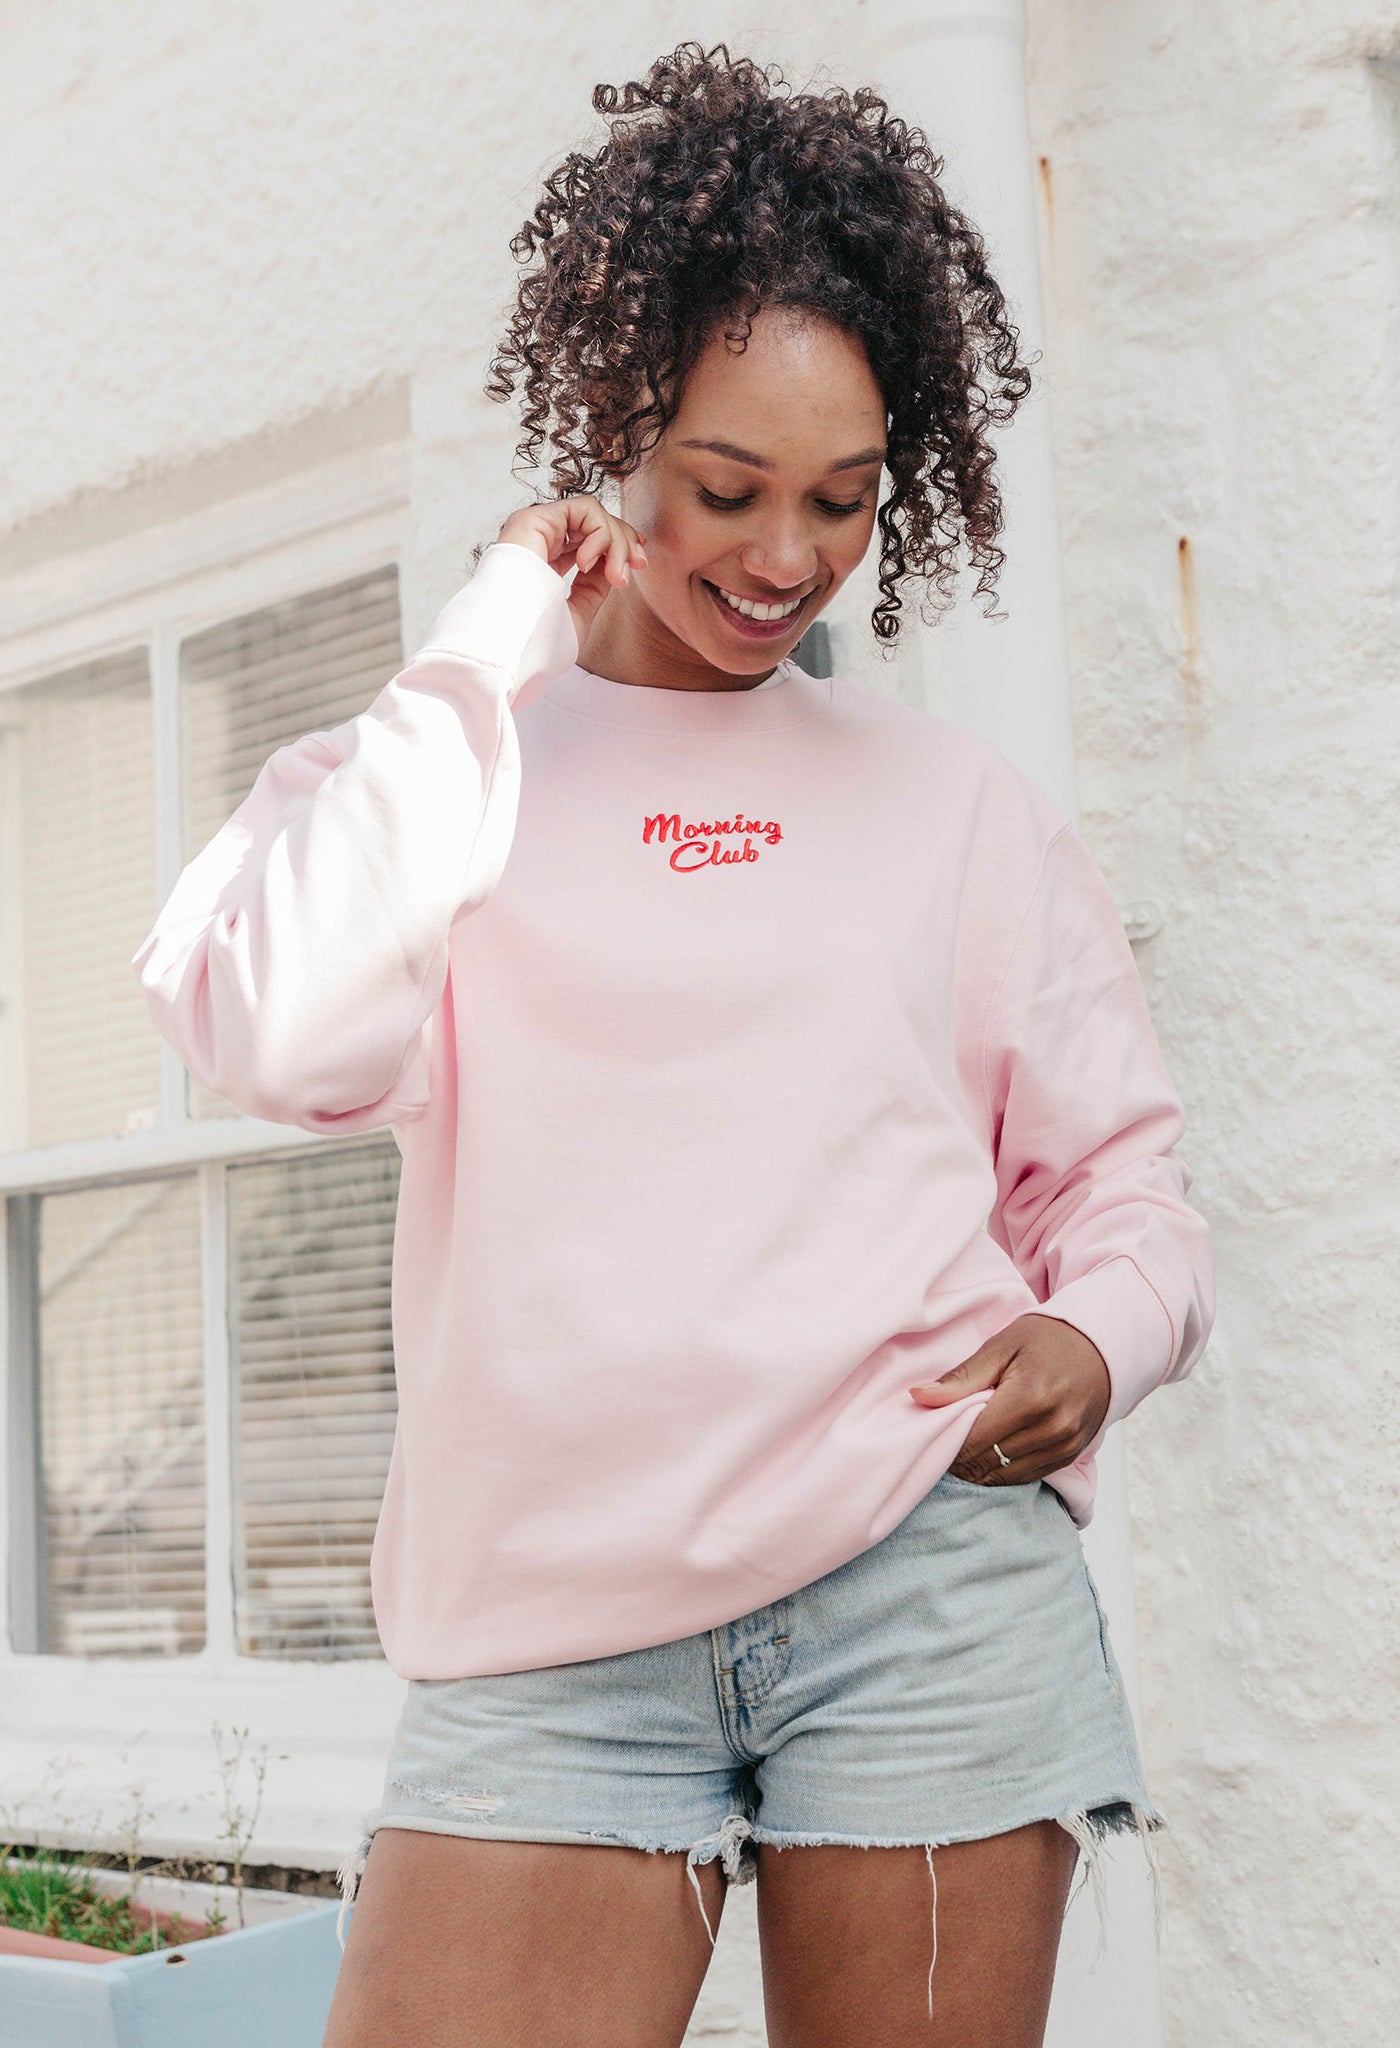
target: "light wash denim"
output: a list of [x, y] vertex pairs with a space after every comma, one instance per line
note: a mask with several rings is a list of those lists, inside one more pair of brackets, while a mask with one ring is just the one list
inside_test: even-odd
[[646, 1851], [684, 1851], [704, 1916], [694, 1865], [720, 1858], [727, 1882], [746, 1883], [756, 1875], [755, 1845], [924, 1846], [932, 1879], [932, 1849], [1053, 1817], [1075, 1837], [1094, 1883], [1102, 1954], [1105, 1896], [1098, 1849], [1107, 1831], [1136, 1830], [1149, 1858], [1160, 1932], [1160, 1888], [1154, 1832], [1168, 1824], [1152, 1803], [1105, 1616], [1068, 1508], [1045, 1482], [985, 1487], [945, 1474], [900, 1524], [870, 1549], [794, 1593], [726, 1624], [655, 1647], [498, 1676], [409, 1682], [379, 1805], [363, 1817], [360, 1844], [341, 1867], [341, 1933], [375, 1830], [384, 1826], [496, 1839], [631, 1846]]

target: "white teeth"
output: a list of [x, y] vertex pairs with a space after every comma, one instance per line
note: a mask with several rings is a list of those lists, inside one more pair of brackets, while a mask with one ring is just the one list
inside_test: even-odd
[[785, 605], [764, 605], [745, 598], [735, 596], [719, 586], [713, 586], [732, 608], [761, 622], [771, 621], [788, 616], [798, 608], [804, 600], [800, 597]]

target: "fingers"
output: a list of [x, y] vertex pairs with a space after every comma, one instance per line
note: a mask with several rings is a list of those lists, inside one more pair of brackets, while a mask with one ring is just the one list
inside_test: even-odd
[[[1024, 1483], [1071, 1464], [1098, 1431], [1108, 1407], [1107, 1370], [1098, 1348], [1071, 1326], [1032, 1312], [1000, 1334], [1021, 1340], [959, 1451], [960, 1476], [991, 1485]], [[994, 1442], [1013, 1463], [1004, 1467], [993, 1448]]]
[[601, 565], [605, 580], [619, 587], [630, 579], [631, 566], [646, 563], [645, 545], [636, 529], [629, 523], [610, 513], [592, 498], [572, 501], [582, 507], [579, 517], [584, 530], [576, 548], [575, 563], [580, 573], [586, 575]]
[[[1025, 1484], [1072, 1461], [1072, 1455], [1046, 1443], [1043, 1431], [1021, 1428], [999, 1433], [993, 1431], [980, 1449], [966, 1439], [951, 1469], [956, 1476], [979, 1484], [994, 1485]], [[1004, 1467], [993, 1446], [994, 1441], [1010, 1463]]]
[[645, 539], [633, 525], [608, 511], [593, 494], [578, 493], [566, 498], [538, 503], [511, 514], [501, 529], [499, 539], [519, 542], [541, 556], [562, 577], [575, 570], [596, 603], [605, 595], [601, 585], [621, 586], [629, 582], [632, 568], [647, 565]]
[[564, 547], [573, 551], [574, 564], [582, 575], [594, 566], [608, 539], [609, 516], [596, 498], [586, 494], [579, 494], [560, 501], [550, 509], [556, 520], [562, 523]]
[[[986, 1485], [1027, 1483], [1064, 1460], [1047, 1463], [1047, 1456], [1063, 1433], [1052, 1404], [1047, 1402], [1034, 1356], [1026, 1349], [1024, 1330], [1015, 1322], [985, 1341], [978, 1351], [935, 1386], [945, 1386], [950, 1378], [960, 1394], [989, 1387], [990, 1396], [976, 1417], [950, 1470], [959, 1478]], [[1006, 1467], [993, 1447], [994, 1442], [1011, 1463]]]
[[[961, 1447], [956, 1462], [957, 1476], [992, 1484], [1020, 1484], [1071, 1464], [1089, 1438], [1073, 1428], [1058, 1410], [1048, 1410], [1037, 1400], [1016, 1399], [1013, 1388], [1003, 1385], [982, 1408]], [[994, 1445], [1012, 1462], [1009, 1467], [1003, 1466]]]
[[579, 550], [576, 562], [581, 575], [587, 575], [600, 568], [605, 581], [619, 586], [628, 580], [629, 568], [629, 548], [625, 537], [620, 537], [607, 528], [589, 537]]

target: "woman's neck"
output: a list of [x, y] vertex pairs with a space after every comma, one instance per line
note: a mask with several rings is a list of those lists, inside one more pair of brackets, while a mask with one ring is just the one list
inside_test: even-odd
[[775, 671], [771, 668], [757, 676], [737, 675], [718, 669], [669, 630], [629, 585], [612, 591], [594, 616], [579, 655], [579, 665], [589, 672], [614, 682], [693, 691], [740, 691], [753, 689]]

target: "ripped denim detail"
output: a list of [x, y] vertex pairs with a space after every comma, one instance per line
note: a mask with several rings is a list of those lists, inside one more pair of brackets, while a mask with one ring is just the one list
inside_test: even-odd
[[337, 1882], [341, 1891], [342, 1898], [336, 1924], [336, 1936], [342, 1955], [345, 1950], [344, 1924], [346, 1916], [355, 1900], [373, 1838], [370, 1818], [366, 1817], [361, 1825], [362, 1831], [357, 1846], [344, 1858], [337, 1871]]
[[[1077, 1843], [1085, 1874], [1066, 1900], [1065, 1914], [1086, 1883], [1090, 1883], [1098, 1920], [1098, 1937], [1090, 1967], [1096, 1968], [1107, 1951], [1107, 1890], [1102, 1867], [1103, 1841], [1111, 1833], [1135, 1833], [1143, 1846], [1152, 1885], [1155, 1939], [1160, 1949], [1164, 1922], [1159, 1855], [1154, 1835], [1169, 1824], [1160, 1812], [1130, 1800], [1053, 1817]], [[717, 1930], [710, 1924], [696, 1870], [698, 1864], [719, 1859], [727, 1882], [742, 1886], [757, 1877], [752, 1847], [755, 1826], [748, 1815], [728, 1814], [717, 1830], [687, 1847], [662, 1841], [641, 1842], [599, 1832], [592, 1838], [600, 1843], [642, 1849], [649, 1853], [686, 1853], [688, 1874], [712, 1951], [717, 1943]], [[344, 1953], [344, 1919], [355, 1898], [373, 1838], [372, 1816], [366, 1816], [359, 1842], [336, 1872], [343, 1899], [336, 1925], [337, 1940]], [[937, 1956], [937, 1883], [932, 1850], [953, 1845], [950, 1840], [853, 1844], [843, 1839], [837, 1845], [872, 1847], [924, 1847], [932, 1888], [931, 1920], [932, 1952], [927, 1981], [928, 2015], [933, 2017], [933, 1980]], [[821, 1846], [821, 1838], [808, 1835], [786, 1837], [766, 1829], [761, 1839], [773, 1848]], [[460, 1811], [467, 1802], [461, 1796], [454, 1802]]]
[[[1095, 1969], [1107, 1951], [1107, 1889], [1102, 1868], [1102, 1848], [1105, 1837], [1113, 1833], [1135, 1833], [1143, 1844], [1153, 1889], [1155, 1937], [1160, 1950], [1164, 1919], [1158, 1851], [1153, 1835], [1168, 1825], [1164, 1815], [1154, 1809], [1128, 1800], [1052, 1817], [1077, 1843], [1086, 1872], [1078, 1887], [1070, 1889], [1061, 1923], [1085, 1882], [1091, 1882], [1098, 1920], [1098, 1937], [1090, 1967]], [[924, 1848], [932, 1889], [931, 1918], [932, 1951], [927, 1980], [928, 2017], [933, 2018], [933, 1980], [937, 1954], [937, 1881], [932, 1852], [975, 1837], [854, 1844], [848, 1838], [829, 1838], [838, 1846]], [[772, 1830], [763, 1832], [761, 1841], [776, 1848], [821, 1846], [823, 1837], [809, 1834], [787, 1836]]]
[[[689, 1846], [659, 1839], [648, 1841], [598, 1831], [585, 1838], [601, 1845], [633, 1848], [652, 1853], [686, 1853], [689, 1879], [695, 1890], [703, 1922], [713, 1949], [717, 1937], [709, 1922], [695, 1866], [719, 1858], [728, 1881], [737, 1884], [752, 1882], [757, 1872], [751, 1853], [744, 1848], [753, 1825], [747, 1816], [737, 1812], [726, 1817], [718, 1830]], [[358, 1845], [341, 1862], [336, 1877], [342, 1896], [336, 1927], [337, 1939], [343, 1954], [345, 1917], [356, 1898], [381, 1809], [363, 1817]], [[490, 1812], [503, 1802], [495, 1795], [441, 1794], [433, 1802], [457, 1812]], [[506, 1839], [531, 1839], [525, 1835]], [[415, 1796], [428, 1797], [420, 1789]]]
[[[1122, 1801], [1090, 1811], [1056, 1817], [1080, 1845], [1086, 1873], [1078, 1889], [1082, 1890], [1084, 1882], [1091, 1881], [1098, 1918], [1099, 1934], [1090, 1967], [1096, 1967], [1105, 1953], [1107, 1898], [1101, 1863], [1101, 1848], [1104, 1837], [1111, 1833], [1135, 1833], [1142, 1844], [1152, 1885], [1155, 1942], [1159, 1952], [1164, 1928], [1164, 1909], [1158, 1848], [1154, 1835], [1169, 1826], [1164, 1814], [1133, 1801]], [[1074, 1891], [1067, 1902], [1066, 1912], [1079, 1891]]]
[[697, 1863], [719, 1859], [727, 1882], [735, 1884], [751, 1883], [756, 1876], [756, 1865], [745, 1845], [752, 1836], [752, 1821], [744, 1814], [730, 1814], [716, 1832], [693, 1845], [687, 1852], [687, 1874], [698, 1901], [703, 1922], [713, 1951], [717, 1937], [709, 1922], [696, 1870]]

